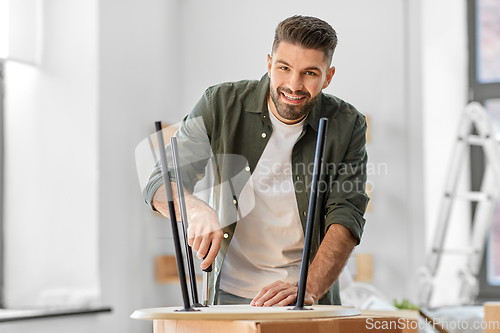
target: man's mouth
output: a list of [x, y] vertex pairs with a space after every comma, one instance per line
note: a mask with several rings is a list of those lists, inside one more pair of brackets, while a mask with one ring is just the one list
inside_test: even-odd
[[297, 102], [303, 99], [305, 99], [305, 96], [292, 96], [287, 94], [283, 92], [281, 92], [282, 96], [286, 99], [293, 102]]

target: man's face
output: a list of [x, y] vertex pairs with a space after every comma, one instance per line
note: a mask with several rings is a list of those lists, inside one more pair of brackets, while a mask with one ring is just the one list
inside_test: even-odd
[[273, 53], [272, 57], [268, 55], [268, 74], [270, 78], [270, 99], [269, 104], [273, 113], [284, 123], [291, 124], [298, 122], [311, 111], [318, 99], [321, 91], [329, 85], [335, 71], [334, 67], [329, 68], [325, 60], [324, 52], [320, 50], [308, 49], [301, 46], [285, 42], [281, 42]]

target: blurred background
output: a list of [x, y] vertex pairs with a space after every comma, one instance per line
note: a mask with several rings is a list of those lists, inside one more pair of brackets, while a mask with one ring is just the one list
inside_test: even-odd
[[[155, 275], [155, 262], [174, 253], [169, 222], [152, 213], [144, 202], [136, 173], [135, 147], [154, 131], [154, 120], [174, 125], [187, 115], [208, 86], [227, 81], [260, 78], [266, 71], [266, 55], [270, 53], [275, 28], [280, 21], [295, 14], [316, 16], [329, 22], [338, 33], [339, 43], [332, 62], [337, 69], [331, 85], [324, 91], [348, 101], [369, 118], [368, 169], [371, 200], [364, 235], [348, 266], [354, 279], [361, 269], [356, 254], [368, 260], [368, 272], [364, 280], [388, 299], [418, 301], [418, 275], [434, 237], [460, 119], [469, 100], [483, 102], [494, 121], [500, 121], [500, 0], [313, 0], [309, 1], [147, 0], [0, 0], [1, 116], [1, 193], [0, 274], [2, 311], [47, 308], [111, 308], [112, 312], [0, 323], [0, 332], [152, 332], [152, 324], [128, 318], [135, 309], [182, 304], [178, 282], [161, 282]], [[458, 272], [465, 257], [451, 253], [441, 264], [431, 303], [434, 307], [460, 304]], [[455, 205], [446, 236], [446, 245], [452, 248], [469, 243], [473, 206], [465, 201]], [[499, 251], [487, 250], [481, 272], [477, 302], [500, 297]], [[461, 187], [468, 188], [475, 176], [474, 153], [464, 161], [460, 173]], [[500, 245], [500, 236], [490, 243]]]

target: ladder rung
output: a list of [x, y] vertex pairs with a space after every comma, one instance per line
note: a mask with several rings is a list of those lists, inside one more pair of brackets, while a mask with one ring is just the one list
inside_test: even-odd
[[477, 201], [487, 201], [491, 199], [491, 198], [487, 193], [481, 192], [462, 192], [464, 193], [459, 193], [455, 194], [455, 198], [460, 199], [479, 202]]
[[[445, 249], [440, 252], [443, 254], [451, 254], [464, 255], [468, 255], [476, 253], [477, 251], [471, 248], [467, 248], [463, 249]], [[437, 249], [433, 249], [432, 253], [437, 253], [440, 251]]]
[[481, 137], [477, 135], [469, 135], [467, 138], [467, 142], [472, 145], [484, 145], [486, 139]]

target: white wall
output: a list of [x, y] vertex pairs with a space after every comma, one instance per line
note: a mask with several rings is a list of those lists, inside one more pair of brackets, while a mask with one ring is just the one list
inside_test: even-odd
[[154, 132], [154, 121], [172, 122], [180, 117], [178, 107], [179, 103], [180, 87], [177, 81], [180, 53], [177, 45], [179, 36], [177, 1], [149, 0], [101, 0], [99, 10], [99, 48], [100, 80], [99, 121], [99, 159], [100, 181], [99, 186], [100, 208], [99, 212], [100, 228], [101, 268], [103, 303], [112, 305], [114, 312], [112, 320], [103, 332], [149, 332], [151, 323], [128, 319], [129, 315], [138, 308], [179, 304], [180, 299], [177, 285], [155, 285], [153, 277], [153, 258], [154, 254], [173, 253], [169, 222], [154, 215], [144, 203], [135, 168], [135, 147], [145, 138]]
[[[27, 41], [38, 40], [37, 47], [20, 47], [21, 37], [12, 29], [10, 39], [18, 43], [11, 50], [16, 51], [14, 60], [6, 63], [5, 132], [5, 258], [5, 301], [7, 306], [15, 308], [30, 306], [83, 304], [94, 301], [99, 292], [97, 235], [98, 219], [98, 148], [97, 25], [97, 1], [66, 2], [45, 0], [42, 6], [40, 1], [27, 1], [12, 3], [10, 7], [10, 23], [21, 25], [24, 21], [37, 18], [37, 30], [32, 30], [38, 37]], [[18, 62], [16, 57], [36, 61], [31, 63]]]
[[[423, 81], [424, 152], [425, 200], [427, 208], [425, 218], [427, 226], [426, 235], [426, 248], [429, 249], [432, 242], [444, 191], [445, 181], [448, 175], [452, 150], [457, 138], [459, 121], [467, 101], [468, 91], [467, 24], [466, 1], [443, 0], [439, 1], [425, 0], [422, 5], [423, 19], [422, 23], [423, 59], [422, 73]], [[434, 305], [456, 304], [458, 295], [457, 269], [464, 264], [464, 258], [453, 254], [444, 256], [436, 283], [436, 293], [432, 301]], [[445, 248], [452, 249], [460, 249], [467, 243], [470, 230], [470, 204], [465, 201], [457, 201], [452, 216]], [[462, 172], [460, 188], [467, 188], [469, 163], [465, 161], [466, 165]]]

